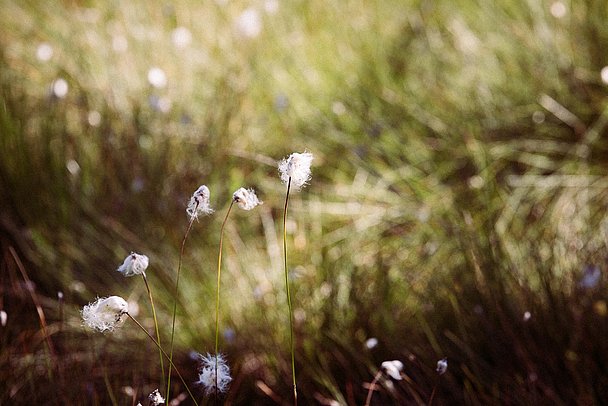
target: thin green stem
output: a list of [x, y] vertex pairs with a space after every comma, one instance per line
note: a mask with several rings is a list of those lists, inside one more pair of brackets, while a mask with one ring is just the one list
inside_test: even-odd
[[222, 253], [223, 241], [224, 229], [230, 213], [234, 203], [234, 199], [233, 199], [228, 209], [220, 230], [219, 251], [218, 255], [217, 276], [216, 303], [215, 335], [215, 394], [217, 400], [218, 392], [218, 376], [217, 372], [218, 366], [218, 359], [219, 337], [219, 317], [220, 295], [220, 287], [221, 267]]
[[180, 372], [174, 364], [172, 360], [162, 348], [158, 342], [154, 338], [132, 315], [127, 312], [127, 316], [146, 334], [159, 349], [164, 356], [169, 360], [171, 366], [174, 367], [175, 371], [184, 385], [188, 393], [196, 405], [198, 406], [198, 402], [190, 390], [188, 385], [183, 377]]
[[290, 291], [288, 276], [287, 255], [286, 241], [287, 237], [286, 232], [286, 221], [290, 188], [291, 182], [291, 177], [289, 177], [284, 208], [283, 225], [283, 238], [284, 260], [284, 269], [285, 283], [289, 315], [290, 337], [290, 343], [291, 361], [294, 397], [294, 405], [297, 406], [297, 389], [296, 382], [295, 359], [293, 324], [293, 315]]
[[172, 361], [173, 357], [174, 338], [175, 328], [176, 312], [178, 297], [178, 293], [179, 281], [182, 263], [185, 244], [186, 241], [193, 224], [195, 217], [191, 217], [190, 221], [182, 242], [179, 256], [174, 297], [174, 303], [172, 320], [172, 324], [170, 344], [170, 352], [169, 359], [170, 363], [167, 378], [167, 385], [166, 398], [170, 400], [170, 389], [171, 375], [173, 363]]
[[[157, 341], [161, 346], [161, 342], [159, 329], [155, 307], [151, 290], [147, 280], [146, 274], [144, 272], [142, 275], [148, 294], [151, 305], [153, 316], [154, 322]], [[161, 382], [165, 383], [165, 374], [163, 358], [162, 352], [159, 349], [159, 357], [161, 372]]]

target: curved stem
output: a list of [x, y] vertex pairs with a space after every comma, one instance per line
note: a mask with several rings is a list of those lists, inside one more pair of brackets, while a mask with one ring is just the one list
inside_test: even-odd
[[437, 387], [439, 383], [439, 379], [434, 386], [434, 387], [430, 396], [429, 403], [428, 401], [428, 406], [431, 406], [433, 402]]
[[296, 382], [295, 359], [293, 324], [293, 315], [290, 291], [288, 276], [287, 256], [286, 239], [287, 239], [286, 232], [286, 221], [290, 188], [291, 182], [291, 177], [289, 177], [284, 208], [283, 225], [283, 239], [284, 261], [284, 269], [285, 283], [289, 315], [290, 337], [290, 343], [291, 361], [293, 385], [294, 403], [297, 406], [297, 389]]
[[167, 388], [166, 395], [167, 399], [170, 399], [170, 390], [171, 372], [173, 364], [172, 361], [173, 356], [174, 338], [175, 328], [176, 312], [178, 297], [178, 293], [179, 281], [184, 249], [186, 241], [193, 224], [195, 217], [191, 217], [190, 221], [182, 242], [179, 256], [174, 297], [174, 303], [172, 321], [171, 337], [170, 342], [169, 369], [167, 379]]
[[375, 390], [375, 386], [377, 382], [380, 378], [382, 374], [382, 373], [381, 369], [375, 376], [369, 387], [369, 388], [366, 400], [365, 406], [369, 406], [370, 404], [373, 392]]
[[189, 388], [185, 380], [177, 368], [174, 364], [171, 358], [166, 353], [155, 339], [132, 315], [127, 312], [127, 316], [134, 322], [135, 322], [140, 329], [145, 332], [147, 336], [151, 339], [161, 352], [169, 361], [171, 366], [173, 366], [175, 370], [185, 387], [188, 393], [196, 405], [198, 406], [198, 403], [196, 399]]
[[[155, 307], [151, 290], [148, 283], [147, 278], [144, 272], [142, 275], [148, 294], [151, 305], [153, 316], [157, 341], [161, 346], [161, 342], [159, 329]], [[165, 373], [162, 353], [159, 349], [159, 354], [162, 382], [165, 383]]]
[[234, 199], [233, 199], [228, 209], [225, 217], [222, 224], [220, 232], [219, 248], [217, 270], [217, 278], [216, 301], [215, 337], [215, 388], [216, 400], [218, 395], [218, 376], [217, 372], [218, 366], [218, 358], [219, 336], [219, 317], [220, 295], [220, 287], [221, 267], [222, 253], [223, 241], [224, 229], [228, 218], [234, 203]]

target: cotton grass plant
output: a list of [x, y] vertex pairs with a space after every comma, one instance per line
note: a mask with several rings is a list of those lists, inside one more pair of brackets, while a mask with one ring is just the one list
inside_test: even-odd
[[[44, 8], [37, 2], [5, 2], [1, 21], [3, 108], [0, 112], [2, 230], [32, 270], [58, 351], [70, 378], [81, 385], [63, 385], [72, 405], [108, 397], [96, 371], [72, 356], [86, 348], [70, 326], [74, 303], [110, 287], [97, 273], [122, 246], [154, 245], [163, 261], [174, 263], [183, 232], [138, 232], [167, 229], [183, 206], [180, 187], [194, 176], [210, 176], [208, 186], [240, 181], [255, 170], [243, 154], [279, 157], [286, 133], [328, 157], [341, 157], [318, 171], [328, 198], [305, 202], [313, 233], [304, 254], [311, 253], [311, 266], [301, 268], [307, 276], [297, 281], [307, 322], [298, 330], [300, 403], [313, 403], [316, 392], [345, 405], [352, 393], [357, 405], [365, 401], [368, 366], [415, 352], [424, 366], [408, 372], [428, 394], [437, 380], [433, 365], [439, 356], [450, 356], [450, 372], [443, 375], [433, 404], [537, 403], [541, 398], [552, 404], [608, 403], [605, 377], [607, 328], [605, 263], [606, 185], [606, 9], [603, 1], [477, 2], [354, 1], [264, 2], [254, 4], [262, 27], [258, 38], [241, 39], [231, 32], [244, 4], [229, 2], [175, 2], [168, 8], [138, 0], [130, 2], [57, 3]], [[40, 327], [13, 280], [9, 263], [2, 273], [3, 307], [9, 316], [1, 344], [0, 403], [44, 404], [60, 381], [31, 372], [47, 359], [40, 345]], [[260, 404], [268, 400], [251, 381], [261, 377], [282, 400], [292, 396], [275, 351], [280, 329], [268, 339], [259, 332], [278, 323], [272, 292], [265, 295], [268, 306], [246, 316], [229, 361], [241, 366], [251, 352], [263, 367], [249, 372], [239, 367], [239, 395]], [[212, 341], [213, 326], [200, 338], [200, 321], [184, 321], [177, 336]], [[246, 289], [230, 286], [231, 308], [245, 313], [251, 305]], [[55, 286], [65, 291], [64, 331], [56, 333]], [[375, 403], [412, 403], [398, 382], [396, 394], [374, 393]], [[197, 274], [180, 279], [181, 299], [207, 293], [205, 283], [183, 289]], [[209, 259], [217, 249], [214, 236], [201, 235], [196, 254]], [[170, 43], [174, 27], [186, 27], [193, 41], [179, 49]], [[582, 283], [584, 268], [597, 265], [602, 275], [598, 282]], [[167, 294], [154, 289], [156, 303], [171, 306], [174, 271]], [[145, 76], [154, 66], [163, 69], [165, 88]], [[141, 185], [136, 204], [121, 211], [133, 185]], [[372, 351], [359, 351], [370, 334], [383, 341]], [[213, 176], [212, 170], [238, 158], [240, 166]], [[263, 261], [268, 252], [261, 237], [254, 254]], [[266, 14], [261, 3], [278, 3], [278, 14]], [[112, 374], [114, 387], [126, 375], [118, 367]], [[138, 231], [133, 237], [119, 228], [132, 223]], [[144, 363], [138, 351], [119, 356]], [[263, 211], [272, 225], [274, 211]], [[297, 250], [290, 248], [290, 260], [295, 262]], [[533, 319], [521, 320], [527, 310]], [[174, 102], [166, 113], [166, 99]]]
[[290, 349], [293, 389], [293, 393], [294, 405], [297, 405], [297, 387], [295, 363], [295, 356], [293, 322], [293, 311], [289, 283], [289, 278], [287, 256], [287, 236], [286, 225], [287, 213], [290, 190], [293, 184], [294, 190], [299, 190], [305, 186], [311, 179], [311, 171], [310, 167], [313, 159], [313, 155], [306, 151], [303, 153], [293, 153], [288, 157], [280, 161], [278, 165], [281, 180], [287, 187], [285, 198], [283, 217], [283, 239], [284, 269], [285, 287], [287, 299], [290, 337]]
[[[100, 298], [82, 308], [81, 313], [84, 325], [91, 329], [104, 333], [112, 332], [117, 328], [123, 325], [126, 318], [132, 320], [148, 337], [165, 357], [174, 368], [180, 379], [184, 385], [194, 404], [198, 405], [197, 401], [179, 370], [176, 368], [168, 354], [162, 348], [160, 344], [154, 338], [129, 312], [129, 307], [127, 301], [118, 296], [112, 296], [105, 298]], [[157, 390], [154, 397], [155, 400], [163, 399]]]
[[[231, 379], [228, 366], [223, 356], [219, 352], [219, 327], [220, 305], [221, 268], [224, 233], [225, 227], [233, 206], [236, 203], [238, 207], [246, 211], [251, 210], [262, 203], [258, 198], [253, 189], [246, 189], [241, 187], [233, 193], [232, 199], [228, 208], [221, 226], [219, 243], [217, 267], [216, 302], [215, 313], [215, 341], [214, 354], [205, 356], [199, 355], [201, 362], [201, 371], [199, 383], [203, 385], [207, 394], [214, 393], [217, 399], [219, 393], [225, 392]], [[213, 368], [212, 375], [208, 372], [210, 362], [213, 362]]]
[[[151, 306], [154, 323], [157, 342], [161, 344], [160, 332], [152, 292], [145, 272], [149, 264], [149, 258], [145, 255], [135, 253], [131, 252], [125, 259], [123, 263], [117, 270], [120, 273], [126, 277], [141, 275], [147, 291]], [[159, 349], [159, 363], [160, 365], [162, 382], [165, 382], [165, 372], [162, 352]]]
[[215, 211], [211, 208], [210, 201], [210, 189], [205, 185], [201, 185], [192, 195], [188, 203], [186, 210], [189, 220], [188, 225], [181, 244], [178, 261], [175, 284], [173, 310], [172, 314], [171, 333], [169, 355], [170, 362], [167, 380], [167, 398], [170, 399], [170, 392], [171, 372], [173, 356], [177, 304], [179, 296], [179, 284], [183, 258], [186, 241], [193, 225], [194, 221], [198, 220], [199, 216], [210, 215]]

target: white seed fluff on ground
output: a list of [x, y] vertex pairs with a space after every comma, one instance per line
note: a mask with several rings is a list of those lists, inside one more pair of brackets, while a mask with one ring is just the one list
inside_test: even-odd
[[189, 216], [191, 220], [197, 219], [199, 215], [207, 215], [212, 214], [214, 210], [210, 206], [210, 191], [206, 185], [201, 185], [194, 193], [191, 198], [188, 204], [186, 211]]
[[437, 367], [436, 371], [437, 371], [439, 375], [443, 375], [447, 370], [448, 366], [448, 362], [447, 358], [442, 359], [437, 362]]
[[158, 390], [159, 389], [157, 389], [150, 393], [149, 398], [150, 401], [152, 406], [157, 406], [161, 404], [165, 403], [165, 399], [161, 396]]
[[145, 255], [143, 255], [132, 252], [129, 256], [126, 257], [123, 264], [116, 270], [121, 273], [127, 277], [137, 275], [144, 275], [147, 268], [149, 264], [149, 258]]
[[291, 185], [297, 190], [298, 190], [305, 186], [311, 179], [311, 169], [310, 169], [313, 158], [312, 154], [308, 152], [302, 153], [293, 153], [287, 158], [280, 161], [278, 165], [281, 179], [283, 183], [288, 184], [290, 177], [291, 179]]
[[203, 386], [207, 395], [215, 393], [216, 387], [216, 376], [215, 372], [216, 364], [216, 356], [217, 358], [217, 391], [221, 393], [225, 392], [232, 380], [229, 367], [223, 355], [219, 354], [215, 355], [208, 354], [204, 355], [196, 353], [199, 360], [199, 380], [195, 383]]
[[244, 210], [251, 210], [258, 205], [263, 204], [258, 198], [254, 190], [252, 189], [246, 189], [242, 187], [233, 193], [233, 201], [236, 202], [239, 207]]
[[403, 364], [401, 361], [397, 360], [394, 360], [390, 361], [386, 361], [381, 364], [381, 367], [385, 373], [389, 375], [392, 378], [396, 380], [402, 380], [402, 378], [400, 372], [401, 372], [403, 368]]
[[84, 324], [90, 328], [101, 332], [112, 331], [124, 322], [124, 316], [128, 311], [128, 304], [123, 298], [116, 296], [112, 296], [105, 298], [100, 298], [84, 307], [81, 312]]

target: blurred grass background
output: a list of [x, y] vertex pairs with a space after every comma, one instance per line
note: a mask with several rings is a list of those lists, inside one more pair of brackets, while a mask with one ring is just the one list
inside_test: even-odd
[[[202, 183], [209, 185], [216, 214], [196, 222], [186, 246], [176, 340], [179, 369], [194, 382], [197, 368], [189, 353], [213, 349], [215, 266], [221, 218], [235, 189], [241, 186], [255, 187], [265, 204], [252, 212], [236, 212], [227, 225], [222, 293], [223, 349], [234, 372], [226, 404], [289, 404], [291, 387], [280, 235], [284, 186], [278, 180], [276, 161], [294, 151], [314, 152], [312, 185], [292, 197], [288, 242], [295, 311], [298, 383], [301, 404], [364, 404], [368, 386], [383, 360], [402, 359], [407, 380], [382, 382], [371, 404], [425, 404], [436, 386], [434, 404], [608, 404], [607, 246], [608, 7], [604, 0], [514, 2], [381, 0], [307, 1], [90, 1], [1, 1], [0, 38], [0, 224], [2, 252], [0, 308], [7, 317], [0, 330], [0, 404], [135, 404], [161, 384], [156, 348], [131, 324], [111, 335], [91, 334], [80, 325], [79, 309], [97, 296], [120, 295], [128, 299], [145, 326], [154, 329], [144, 286], [138, 279], [125, 280], [115, 270], [131, 250], [150, 256], [148, 276], [157, 302], [164, 343], [169, 341], [173, 286], [180, 244], [187, 225], [185, 207], [192, 192]], [[448, 356], [449, 372], [438, 378], [435, 361]], [[43, 331], [35, 303], [47, 320]], [[365, 345], [370, 337], [379, 341], [372, 349]], [[176, 378], [174, 394], [184, 390]]]

